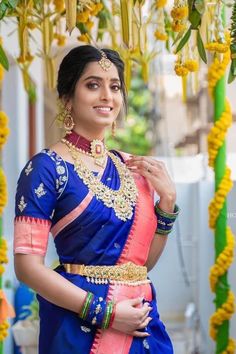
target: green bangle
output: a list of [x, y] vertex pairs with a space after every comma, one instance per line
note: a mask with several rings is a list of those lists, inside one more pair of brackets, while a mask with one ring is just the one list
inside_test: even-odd
[[155, 210], [156, 214], [160, 215], [169, 219], [174, 219], [174, 221], [177, 217], [180, 211], [180, 209], [177, 204], [175, 204], [174, 211], [173, 213], [169, 213], [164, 211], [158, 206], [159, 202], [159, 201], [155, 203]]
[[159, 202], [156, 202], [155, 207], [154, 207], [157, 218], [157, 228], [155, 233], [158, 234], [162, 235], [166, 235], [170, 233], [172, 231], [174, 223], [178, 215], [180, 210], [178, 206], [175, 203], [174, 211], [173, 213], [169, 213], [162, 210], [159, 206]]
[[109, 328], [110, 323], [113, 311], [114, 303], [111, 301], [107, 303], [106, 310], [102, 325], [102, 329], [105, 329]]
[[94, 296], [93, 293], [89, 292], [88, 292], [83, 305], [81, 311], [79, 315], [82, 319], [85, 319], [87, 315], [89, 308]]

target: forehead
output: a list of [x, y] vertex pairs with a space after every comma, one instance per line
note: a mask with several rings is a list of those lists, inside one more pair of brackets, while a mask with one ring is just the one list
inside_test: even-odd
[[91, 62], [87, 64], [82, 75], [80, 79], [86, 79], [86, 77], [92, 76], [96, 76], [100, 77], [105, 80], [118, 79], [119, 81], [119, 76], [118, 71], [115, 65], [113, 63], [111, 66], [108, 71], [105, 71], [97, 61], [95, 62]]

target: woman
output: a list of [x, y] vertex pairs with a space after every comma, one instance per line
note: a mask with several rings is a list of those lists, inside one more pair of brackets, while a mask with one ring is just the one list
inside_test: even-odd
[[[124, 81], [124, 65], [117, 52], [108, 49], [100, 50], [89, 45], [73, 48], [64, 58], [59, 69], [57, 87], [62, 110], [59, 114], [67, 133], [61, 141], [35, 155], [22, 170], [17, 186], [14, 245], [15, 259], [15, 269], [18, 279], [27, 284], [37, 292], [40, 305], [40, 327], [39, 354], [116, 353], [151, 353], [168, 354], [173, 353], [172, 345], [158, 314], [156, 304], [155, 291], [146, 273], [154, 266], [162, 252], [178, 212], [175, 202], [176, 196], [175, 188], [163, 163], [147, 157], [131, 156], [119, 151], [108, 151], [104, 145], [104, 134], [106, 129], [114, 125], [118, 115], [126, 105], [126, 95]], [[45, 267], [44, 263], [49, 231], [53, 236], [61, 265], [54, 270]], [[160, 196], [159, 205], [153, 205], [153, 196], [154, 191]]]

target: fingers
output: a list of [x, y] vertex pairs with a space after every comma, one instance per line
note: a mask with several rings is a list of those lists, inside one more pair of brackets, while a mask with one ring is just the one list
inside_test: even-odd
[[141, 297], [137, 297], [139, 298], [131, 299], [130, 300], [131, 307], [132, 306], [134, 307], [141, 304], [143, 300], [143, 298]]
[[150, 174], [154, 175], [158, 175], [158, 173], [165, 171], [166, 173], [166, 169], [164, 163], [161, 161], [157, 161], [148, 157], [141, 156], [137, 156], [130, 159], [126, 161], [126, 164], [129, 169], [134, 172], [142, 172], [143, 175]]
[[150, 336], [150, 334], [146, 332], [140, 332], [136, 330], [137, 331], [133, 331], [131, 334], [132, 336], [139, 337], [146, 337]]
[[142, 329], [148, 326], [149, 322], [153, 319], [151, 317], [147, 317], [145, 321], [141, 323], [139, 327], [138, 328], [138, 329]]

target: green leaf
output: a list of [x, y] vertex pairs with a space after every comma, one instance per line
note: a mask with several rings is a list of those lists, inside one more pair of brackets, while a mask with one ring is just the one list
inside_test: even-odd
[[205, 4], [203, 0], [196, 0], [194, 4], [196, 9], [200, 15], [204, 15], [203, 14], [205, 10]]
[[9, 62], [7, 57], [1, 45], [0, 46], [0, 62], [4, 68], [5, 70], [9, 70]]
[[[232, 73], [232, 71], [230, 67], [227, 83], [229, 84], [233, 82], [236, 76], [235, 77]], [[231, 65], [232, 67], [232, 64]]]
[[3, 19], [4, 15], [5, 16], [7, 9], [7, 7], [5, 3], [3, 2], [1, 3], [0, 4], [0, 20]]
[[198, 29], [197, 36], [197, 46], [199, 54], [202, 60], [206, 63], [207, 63], [206, 51], [205, 50], [204, 45], [202, 40], [201, 35]]
[[10, 7], [14, 9], [18, 4], [19, 0], [8, 0], [8, 3]]
[[182, 37], [182, 32], [179, 32], [174, 40], [173, 44], [172, 45], [172, 46], [176, 44]]
[[189, 20], [191, 24], [192, 29], [197, 29], [197, 28], [199, 25], [201, 21], [201, 16], [197, 10], [194, 10], [190, 12], [189, 16]]
[[177, 49], [176, 48], [176, 53], [180, 51], [182, 49], [189, 39], [191, 34], [191, 28], [189, 28], [179, 43]]

